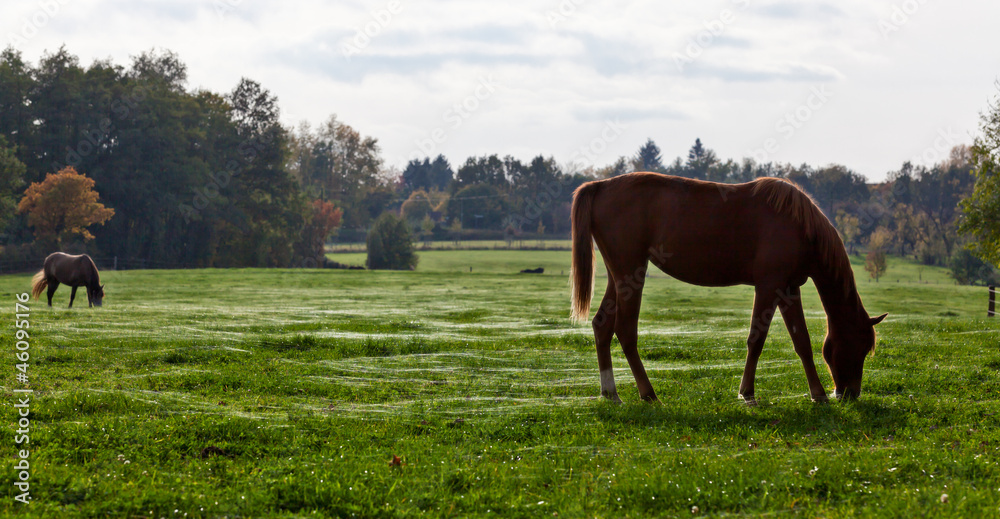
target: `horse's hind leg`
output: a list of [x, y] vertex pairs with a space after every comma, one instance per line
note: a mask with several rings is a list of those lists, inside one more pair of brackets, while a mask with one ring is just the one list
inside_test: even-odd
[[649, 380], [637, 350], [637, 334], [638, 320], [641, 304], [642, 289], [645, 281], [647, 265], [645, 257], [637, 268], [628, 270], [619, 270], [614, 277], [617, 296], [617, 312], [615, 320], [615, 331], [636, 382], [639, 394], [642, 399], [648, 401], [656, 401], [657, 397]]
[[77, 286], [73, 286], [71, 292], [71, 296], [69, 304], [69, 308], [72, 308], [72, 305], [78, 288]]
[[54, 278], [49, 278], [47, 281], [47, 292], [48, 306], [51, 307], [52, 305], [52, 299], [54, 294], [60, 283]]
[[593, 328], [595, 336], [598, 364], [600, 372], [601, 395], [606, 398], [616, 403], [622, 403], [617, 393], [613, 371], [610, 347], [614, 335], [616, 314], [616, 292], [612, 278], [609, 275], [609, 282], [602, 302], [593, 320]]

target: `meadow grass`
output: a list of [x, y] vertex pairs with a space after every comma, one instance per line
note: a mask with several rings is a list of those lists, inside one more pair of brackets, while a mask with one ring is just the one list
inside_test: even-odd
[[[428, 251], [415, 272], [304, 270], [204, 270], [103, 272], [107, 295], [104, 308], [88, 309], [82, 291], [73, 310], [66, 309], [69, 291], [61, 287], [51, 310], [41, 301], [31, 303], [31, 505], [14, 503], [15, 487], [4, 484], [0, 512], [7, 516], [220, 517], [552, 516], [575, 517], [752, 516], [787, 514], [832, 517], [994, 517], [1000, 510], [1000, 401], [1000, 323], [985, 317], [986, 289], [953, 285], [944, 271], [893, 258], [881, 282], [870, 282], [854, 257], [860, 290], [870, 314], [891, 313], [879, 329], [879, 346], [866, 363], [863, 395], [857, 403], [810, 403], [804, 373], [781, 323], [775, 320], [757, 372], [758, 408], [746, 408], [737, 399], [752, 301], [751, 287], [696, 288], [657, 274], [647, 281], [640, 324], [640, 351], [662, 404], [640, 403], [623, 355], [613, 354], [623, 406], [601, 401], [591, 329], [568, 321], [568, 253], [547, 251]], [[16, 426], [13, 338], [8, 331], [3, 417], [11, 432]], [[826, 320], [813, 287], [802, 289], [810, 334], [818, 353]], [[12, 331], [14, 294], [27, 291], [30, 275], [0, 276]], [[15, 474], [10, 453], [2, 461], [5, 474]], [[826, 390], [834, 389], [817, 353]], [[516, 274], [542, 265], [544, 275]]]
[[[546, 249], [567, 250], [571, 247], [571, 240], [567, 239], [515, 239], [509, 243], [505, 240], [420, 240], [416, 242], [416, 247], [421, 251], [432, 250], [542, 250]], [[346, 253], [365, 252], [367, 243], [362, 242], [338, 242], [327, 246], [328, 251], [334, 253]]]

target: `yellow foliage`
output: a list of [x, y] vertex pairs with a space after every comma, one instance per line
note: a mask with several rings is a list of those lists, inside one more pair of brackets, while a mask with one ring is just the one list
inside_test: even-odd
[[18, 213], [28, 213], [28, 225], [34, 228], [36, 238], [52, 238], [59, 240], [69, 235], [80, 235], [85, 241], [95, 238], [86, 228], [94, 224], [103, 224], [115, 214], [114, 209], [106, 207], [98, 201], [98, 193], [93, 189], [95, 181], [79, 173], [72, 167], [67, 167], [57, 173], [49, 173], [44, 181], [32, 183], [27, 189], [18, 206]]

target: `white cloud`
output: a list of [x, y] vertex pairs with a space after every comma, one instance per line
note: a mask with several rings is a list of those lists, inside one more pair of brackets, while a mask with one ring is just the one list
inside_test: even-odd
[[[735, 0], [672, 2], [633, 1], [610, 4], [585, 0], [520, 1], [499, 3], [446, 1], [294, 2], [215, 0], [132, 2], [121, 0], [55, 0], [59, 10], [48, 15], [36, 1], [6, 5], [0, 35], [21, 35], [32, 19], [45, 21], [20, 46], [31, 61], [63, 44], [85, 64], [104, 57], [127, 66], [130, 56], [154, 47], [174, 50], [188, 66], [189, 87], [228, 92], [243, 75], [257, 80], [278, 95], [286, 123], [320, 123], [332, 115], [379, 140], [386, 157], [398, 167], [437, 127], [446, 129], [446, 138], [432, 148], [459, 164], [472, 154], [553, 155], [562, 162], [600, 133], [607, 120], [617, 120], [626, 128], [601, 156], [608, 164], [621, 154], [632, 154], [648, 137], [658, 141], [667, 159], [683, 154], [697, 136], [722, 157], [740, 158], [776, 132], [776, 122], [806, 100], [812, 88], [824, 85], [835, 94], [774, 154], [774, 160], [821, 165], [836, 161], [877, 180], [930, 145], [942, 127], [967, 136], [977, 129], [978, 114], [994, 91], [1000, 49], [981, 37], [1000, 14], [1000, 4], [984, 1], [955, 3], [927, 0], [913, 10], [914, 0], [820, 2]], [[456, 126], [452, 109], [470, 97], [483, 77], [495, 77], [499, 86]], [[368, 28], [367, 43], [348, 59], [343, 47]], [[691, 57], [679, 68], [676, 56]], [[885, 20], [895, 29], [885, 35]]]

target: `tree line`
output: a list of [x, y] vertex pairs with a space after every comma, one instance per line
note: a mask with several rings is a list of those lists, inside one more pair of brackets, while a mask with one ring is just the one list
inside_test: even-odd
[[[880, 249], [929, 264], [946, 265], [965, 252], [968, 239], [959, 233], [960, 202], [973, 194], [982, 157], [976, 146], [956, 146], [947, 158], [930, 167], [904, 163], [882, 183], [869, 185], [864, 177], [842, 165], [812, 166], [720, 158], [697, 138], [687, 154], [666, 164], [657, 145], [651, 138], [632, 156], [624, 156], [603, 167], [564, 166], [542, 155], [527, 161], [497, 154], [471, 157], [455, 167], [443, 156], [411, 160], [401, 172], [384, 164], [376, 138], [365, 136], [332, 115], [316, 129], [304, 123], [291, 129], [280, 124], [278, 99], [255, 80], [244, 78], [228, 93], [186, 89], [187, 69], [173, 52], [145, 52], [133, 57], [128, 67], [100, 59], [85, 67], [64, 48], [44, 55], [37, 64], [27, 63], [19, 52], [9, 47], [0, 56], [0, 228], [5, 256], [32, 256], [54, 246], [186, 266], [301, 266], [322, 263], [322, 245], [332, 234], [345, 241], [365, 241], [365, 232], [385, 211], [399, 214], [417, 236], [440, 239], [529, 236], [567, 236], [572, 191], [585, 181], [642, 170], [727, 183], [746, 182], [765, 175], [788, 178], [807, 190], [839, 230], [852, 253], [875, 242]], [[69, 167], [93, 180], [95, 192], [115, 216], [90, 229], [93, 239], [81, 234], [43, 240], [18, 205], [27, 187]]]

